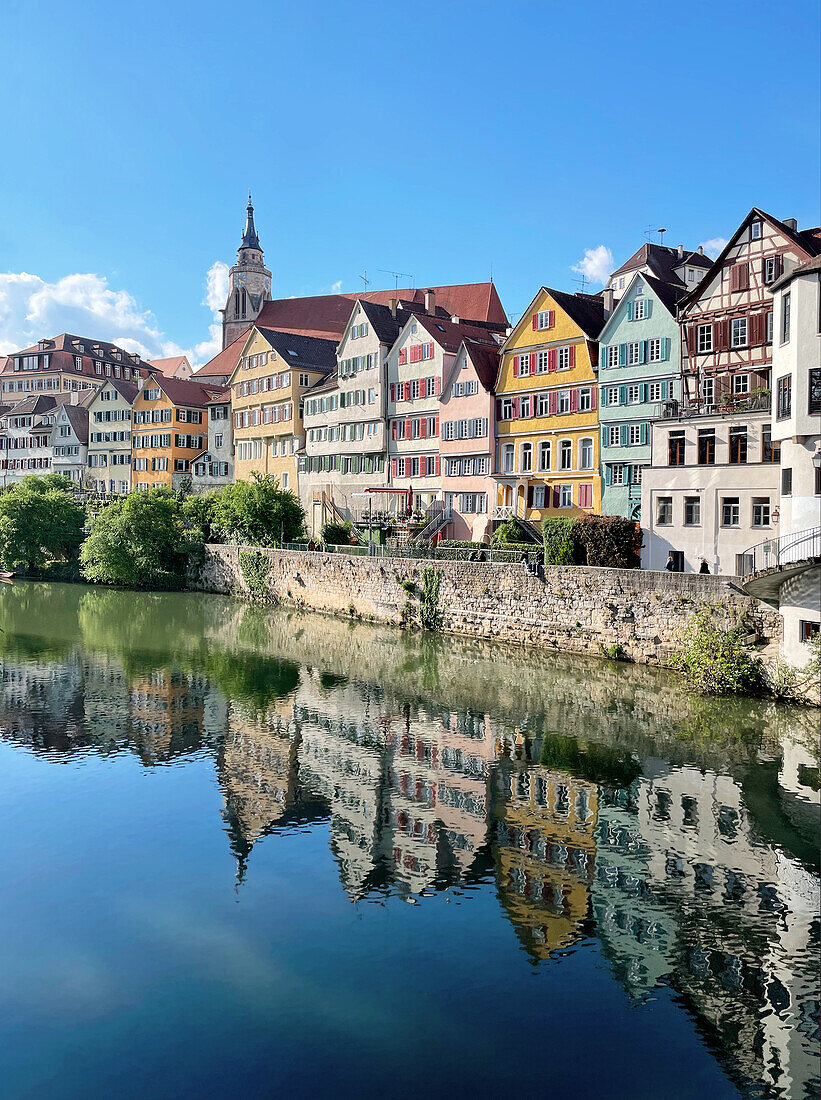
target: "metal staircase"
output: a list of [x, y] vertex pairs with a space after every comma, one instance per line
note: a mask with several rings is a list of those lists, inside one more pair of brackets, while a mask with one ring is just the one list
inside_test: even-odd
[[416, 535], [413, 541], [417, 543], [430, 540], [442, 531], [452, 518], [452, 511], [444, 505], [443, 501], [436, 499], [426, 510], [427, 523]]

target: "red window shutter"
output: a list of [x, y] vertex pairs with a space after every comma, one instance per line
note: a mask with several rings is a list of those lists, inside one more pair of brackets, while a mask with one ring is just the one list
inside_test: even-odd
[[692, 358], [697, 352], [697, 325], [693, 324], [687, 328], [686, 342], [689, 357]]
[[427, 457], [423, 455], [419, 460], [419, 465], [420, 477], [427, 477]]
[[532, 314], [532, 329], [537, 331], [538, 327], [538, 314]]
[[408, 418], [405, 421], [405, 436], [404, 438], [408, 440], [412, 438], [412, 419]]
[[573, 388], [570, 393], [570, 412], [577, 412], [579, 405], [579, 396], [578, 389]]
[[501, 399], [497, 398], [496, 403], [496, 414], [497, 420], [502, 420], [502, 404]]
[[572, 369], [575, 365], [576, 351], [576, 345], [571, 345], [569, 349], [569, 365]]
[[738, 266], [740, 267], [739, 274], [739, 289], [743, 291], [749, 289], [749, 263], [744, 262]]
[[555, 310], [549, 310], [548, 313], [549, 314], [548, 321], [548, 328], [553, 328], [555, 325]]
[[410, 381], [409, 382], [404, 383], [404, 399], [410, 402], [412, 390]]
[[399, 350], [398, 360], [398, 364], [403, 365], [407, 363], [407, 348], [403, 348]]
[[775, 257], [775, 278], [779, 278], [783, 271], [783, 255], [780, 254]]
[[597, 409], [597, 402], [598, 390], [596, 386], [591, 386], [591, 411]]
[[396, 479], [397, 475], [397, 459], [392, 457], [391, 462], [391, 474], [393, 479]]
[[531, 352], [529, 359], [529, 365], [531, 374], [536, 373], [537, 355], [535, 352]]
[[513, 362], [513, 377], [519, 377], [519, 357], [514, 355]]
[[441, 380], [439, 376], [434, 377], [434, 395], [439, 396], [441, 392]]
[[395, 403], [396, 395], [396, 387], [395, 383], [390, 383], [390, 401]]
[[731, 292], [735, 292], [739, 289], [738, 285], [739, 281], [739, 269], [737, 264], [734, 264], [730, 270], [730, 288]]
[[560, 490], [558, 486], [554, 486], [552, 490], [552, 504], [554, 508], [558, 508], [560, 501]]
[[534, 486], [530, 485], [527, 490], [527, 506], [531, 508], [533, 507]]
[[553, 415], [557, 414], [558, 406], [558, 393], [554, 391], [549, 393], [548, 408], [549, 414]]
[[548, 371], [555, 371], [557, 368], [557, 349], [553, 348], [548, 350]]
[[718, 350], [723, 351], [729, 350], [730, 344], [730, 320], [727, 319], [717, 322], [717, 344]]
[[439, 418], [437, 415], [434, 419], [434, 433], [438, 438], [439, 432]]
[[423, 416], [420, 420], [420, 437], [425, 438], [427, 434], [427, 418]]
[[398, 421], [394, 420], [392, 422], [392, 439], [395, 440], [398, 438]]
[[440, 455], [437, 454], [434, 458], [434, 472], [435, 476], [439, 476], [440, 472]]

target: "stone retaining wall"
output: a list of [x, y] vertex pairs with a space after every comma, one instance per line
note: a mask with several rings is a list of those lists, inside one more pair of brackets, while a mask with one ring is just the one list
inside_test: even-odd
[[[719, 622], [729, 626], [742, 619], [762, 643], [779, 642], [781, 625], [779, 614], [751, 598], [732, 592], [725, 577], [581, 567], [546, 567], [544, 582], [527, 574], [521, 565], [357, 557], [316, 552], [262, 550], [272, 565], [265, 583], [265, 598], [304, 608], [402, 626], [417, 625], [424, 569], [433, 568], [441, 575], [439, 599], [443, 632], [571, 652], [600, 654], [601, 648], [620, 647], [626, 657], [642, 663], [666, 664], [678, 645], [681, 630], [689, 615], [703, 602], [711, 606]], [[203, 590], [251, 596], [239, 562], [239, 553], [252, 548], [209, 544], [201, 564], [192, 570], [191, 586]], [[406, 591], [408, 581], [417, 588], [416, 594]]]

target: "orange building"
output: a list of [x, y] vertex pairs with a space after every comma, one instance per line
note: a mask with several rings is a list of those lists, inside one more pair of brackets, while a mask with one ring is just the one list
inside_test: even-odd
[[187, 472], [192, 460], [208, 448], [208, 407], [213, 398], [224, 393], [223, 388], [186, 380], [157, 375], [144, 385], [134, 400], [132, 415], [132, 488], [138, 490], [165, 486], [171, 488], [173, 475]]

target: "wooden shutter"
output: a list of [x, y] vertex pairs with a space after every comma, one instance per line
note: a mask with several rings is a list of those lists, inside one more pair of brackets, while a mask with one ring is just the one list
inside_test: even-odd
[[551, 416], [557, 414], [558, 408], [558, 394], [555, 390], [549, 393], [548, 402], [548, 411]]
[[533, 508], [534, 486], [529, 485], [527, 491], [527, 505], [529, 508]]
[[596, 410], [597, 408], [597, 399], [598, 389], [595, 385], [591, 387], [591, 411]]
[[730, 270], [730, 288], [731, 292], [739, 292], [749, 289], [749, 264], [746, 262], [740, 262], [733, 265]]
[[537, 331], [538, 327], [538, 314], [534, 313], [532, 316], [532, 329]]
[[633, 302], [629, 302], [627, 306], [627, 320], [632, 322], [634, 315], [634, 307]]
[[438, 438], [439, 432], [439, 425], [440, 421], [438, 415], [434, 419], [434, 433]]
[[394, 481], [397, 477], [397, 459], [392, 457], [391, 462], [391, 474]]
[[427, 477], [427, 457], [423, 455], [424, 456], [420, 456], [419, 465], [420, 477]]
[[517, 354], [513, 359], [513, 377], [519, 377], [519, 357]]
[[412, 419], [408, 418], [405, 421], [405, 439], [409, 441], [412, 437]]
[[534, 352], [530, 353], [529, 362], [530, 373], [533, 374], [536, 372], [537, 358], [537, 354]]
[[618, 362], [619, 366], [627, 366], [627, 346], [625, 342], [618, 345]]
[[548, 350], [548, 371], [555, 371], [557, 368], [557, 349], [553, 348]]
[[421, 417], [420, 420], [420, 438], [426, 438], [427, 432], [427, 417]]
[[398, 438], [398, 421], [394, 420], [392, 422], [392, 439], [395, 440]]
[[621, 446], [625, 446], [629, 445], [629, 424], [620, 424], [620, 442]]
[[553, 328], [555, 325], [555, 310], [548, 310], [548, 328]]
[[398, 354], [398, 364], [403, 365], [407, 363], [407, 348], [401, 348]]
[[395, 403], [396, 397], [396, 384], [392, 382], [390, 385], [390, 401]]
[[502, 400], [497, 398], [496, 403], [496, 416], [498, 421], [503, 420], [502, 413]]
[[439, 477], [440, 473], [440, 455], [438, 454], [434, 456], [434, 475]]
[[645, 319], [649, 319], [652, 315], [653, 301], [649, 298], [645, 298]]
[[552, 489], [552, 504], [554, 508], [558, 508], [560, 503], [560, 490], [558, 486], [554, 486]]
[[618, 401], [619, 405], [627, 405], [627, 388], [624, 384], [618, 387]]
[[762, 323], [764, 320], [764, 315], [760, 313], [755, 313], [748, 316], [748, 337], [750, 345], [760, 344], [764, 342], [764, 328]]
[[730, 319], [725, 319], [715, 323], [714, 330], [714, 343], [718, 351], [727, 351], [730, 347]]
[[438, 375], [434, 377], [434, 395], [439, 397], [441, 390], [441, 380]]
[[513, 418], [519, 418], [520, 400], [518, 396], [514, 397], [512, 402], [513, 408]]
[[570, 393], [570, 412], [577, 412], [579, 407], [579, 392], [577, 388], [573, 388]]
[[569, 364], [570, 368], [574, 368], [576, 361], [576, 345], [574, 344], [569, 347]]

